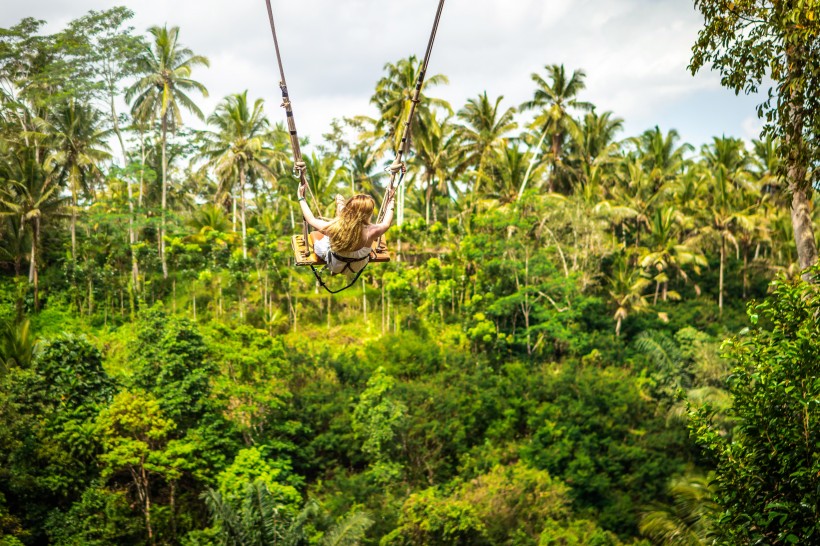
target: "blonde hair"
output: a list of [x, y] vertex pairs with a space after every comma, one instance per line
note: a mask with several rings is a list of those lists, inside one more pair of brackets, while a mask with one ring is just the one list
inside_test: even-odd
[[355, 251], [361, 249], [362, 228], [370, 224], [370, 220], [375, 206], [375, 201], [369, 195], [359, 194], [348, 199], [339, 215], [325, 230], [326, 234], [330, 237], [331, 247], [334, 251], [345, 252]]

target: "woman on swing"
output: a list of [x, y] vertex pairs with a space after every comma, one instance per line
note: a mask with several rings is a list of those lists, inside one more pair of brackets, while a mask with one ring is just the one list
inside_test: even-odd
[[308, 224], [316, 230], [312, 234], [314, 253], [326, 263], [333, 274], [345, 273], [350, 276], [355, 275], [367, 265], [373, 243], [386, 232], [392, 223], [394, 207], [392, 196], [388, 196], [384, 217], [382, 223], [370, 224], [375, 205], [373, 198], [368, 195], [358, 194], [345, 201], [341, 195], [336, 195], [336, 218], [330, 221], [318, 219], [314, 216], [305, 198], [307, 186], [303, 184], [298, 188], [298, 200], [303, 215]]

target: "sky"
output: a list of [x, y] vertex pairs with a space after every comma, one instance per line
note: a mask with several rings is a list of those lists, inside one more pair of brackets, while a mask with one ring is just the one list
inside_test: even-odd
[[[760, 98], [735, 94], [721, 87], [718, 74], [704, 69], [694, 77], [687, 69], [693, 44], [703, 21], [690, 0], [446, 0], [429, 72], [448, 76], [450, 84], [428, 89], [427, 94], [448, 100], [455, 110], [485, 91], [493, 99], [503, 94], [502, 106], [511, 107], [531, 99], [535, 88], [530, 75], [545, 72], [545, 65], [563, 64], [568, 71], [582, 69], [586, 74], [586, 88], [578, 98], [594, 103], [598, 112], [610, 111], [624, 119], [623, 137], [636, 135], [657, 125], [663, 130], [676, 129], [684, 141], [699, 146], [723, 135], [750, 139], [758, 136], [760, 126], [754, 109]], [[386, 64], [414, 54], [423, 57], [438, 0], [272, 0], [287, 81], [299, 133], [317, 143], [335, 117], [377, 114], [369, 100]], [[224, 96], [248, 89], [249, 99], [263, 98], [271, 121], [284, 121], [275, 54], [264, 0], [0, 0], [0, 27], [12, 26], [25, 16], [47, 20], [46, 32], [56, 32], [69, 21], [90, 11], [125, 5], [134, 11], [133, 27], [141, 32], [154, 25], [180, 26], [180, 43], [211, 60], [210, 68], [198, 68], [191, 76], [206, 85], [210, 95], [198, 102], [207, 116]], [[202, 126], [189, 116], [192, 127]]]

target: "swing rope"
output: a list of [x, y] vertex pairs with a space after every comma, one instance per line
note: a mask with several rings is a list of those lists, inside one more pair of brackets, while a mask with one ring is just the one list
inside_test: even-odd
[[[413, 93], [407, 119], [404, 123], [402, 138], [397, 148], [395, 160], [386, 170], [390, 173], [390, 180], [380, 208], [377, 223], [383, 222], [387, 207], [404, 179], [405, 171], [404, 157], [409, 154], [411, 128], [417, 105], [420, 101], [420, 96], [440, 21], [445, 0], [439, 1], [432, 29]], [[307, 168], [302, 156], [291, 103], [288, 92], [280, 50], [275, 26], [271, 0], [265, 0], [275, 48], [280, 77], [280, 86], [283, 101], [281, 105], [286, 111], [287, 123], [294, 160], [293, 173], [299, 178], [300, 188], [304, 186], [311, 197], [315, 210], [321, 210], [316, 198], [310, 187], [306, 172]], [[357, 280], [364, 269], [359, 270], [352, 282], [340, 290], [332, 291], [328, 288], [313, 265], [310, 266], [314, 274], [324, 289], [331, 293], [337, 293], [353, 285]], [[310, 255], [309, 240], [309, 226], [303, 214], [303, 237], [305, 248], [303, 253], [306, 257]], [[374, 248], [384, 248], [383, 234], [378, 240]], [[397, 173], [400, 173], [396, 183]]]
[[[395, 160], [387, 169], [390, 174], [390, 179], [376, 223], [381, 223], [385, 216], [387, 207], [404, 180], [404, 157], [409, 155], [411, 129], [417, 105], [420, 101], [421, 90], [424, 82], [438, 29], [445, 0], [440, 0], [437, 9], [427, 47], [419, 72], [411, 100], [410, 110], [407, 119], [404, 123], [402, 138], [397, 148]], [[379, 238], [376, 248], [382, 247], [384, 235]], [[400, 172], [397, 184], [395, 183], [396, 175]]]
[[[282, 102], [281, 107], [285, 108], [289, 136], [294, 159], [293, 172], [298, 178], [301, 186], [306, 187], [306, 193], [309, 193], [314, 206], [314, 210], [319, 210], [318, 203], [309, 185], [307, 175], [307, 168], [302, 155], [291, 102], [289, 96], [275, 25], [272, 8], [270, 0], [266, 0], [267, 11], [275, 48], [280, 77], [280, 87], [282, 95]], [[309, 225], [303, 215], [303, 236], [305, 243], [305, 256], [309, 255], [310, 251], [308, 244]]]

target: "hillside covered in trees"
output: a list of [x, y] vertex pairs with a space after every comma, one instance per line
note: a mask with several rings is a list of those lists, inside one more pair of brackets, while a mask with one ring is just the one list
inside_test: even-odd
[[[696, 150], [668, 127], [625, 136], [621, 118], [584, 100], [584, 71], [551, 63], [532, 76], [532, 100], [517, 106], [481, 91], [461, 106], [435, 98], [446, 75], [430, 74], [417, 112], [407, 178], [397, 194], [397, 222], [386, 235], [393, 261], [369, 266], [357, 285], [334, 297], [319, 289], [311, 272], [293, 267], [290, 237], [302, 229], [288, 139], [279, 110], [239, 88], [209, 113], [199, 109], [208, 59], [185, 47], [185, 29], [157, 25], [144, 34], [130, 29], [128, 9], [89, 13], [50, 35], [32, 18], [0, 33], [0, 545], [339, 545], [563, 545], [815, 543], [818, 517], [818, 294], [793, 233], [795, 192], [805, 197], [810, 226], [819, 220], [811, 186], [794, 186], [783, 139], [796, 142], [788, 131], [749, 142], [723, 135]], [[417, 74], [418, 58], [388, 62], [370, 100], [380, 115], [336, 120], [321, 142], [307, 144], [306, 171], [317, 200], [331, 208], [335, 194], [369, 193], [379, 202]]]

